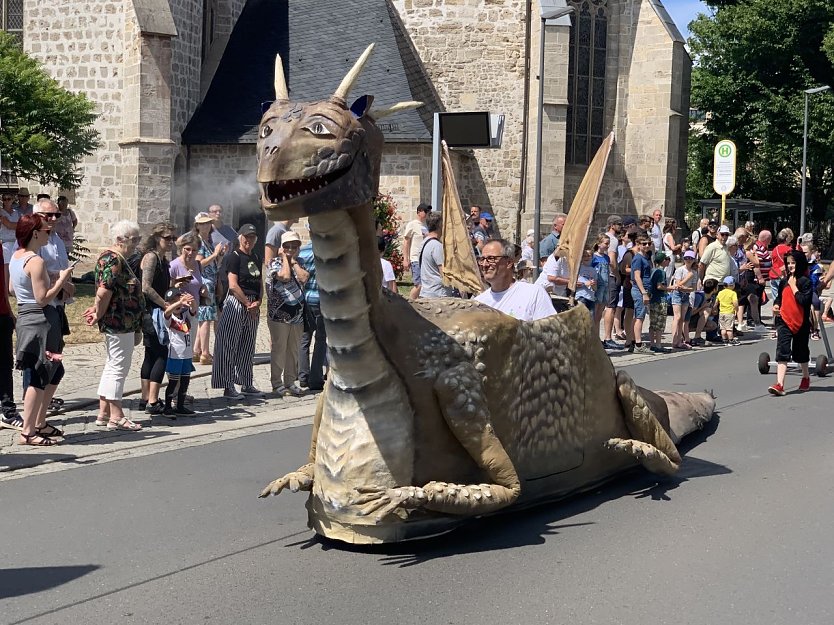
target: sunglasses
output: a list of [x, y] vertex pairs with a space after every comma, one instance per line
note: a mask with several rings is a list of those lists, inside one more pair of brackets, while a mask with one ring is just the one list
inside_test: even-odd
[[42, 212], [40, 213], [39, 213], [43, 218], [48, 219], [57, 219], [61, 216], [61, 212]]
[[172, 235], [168, 235], [170, 236], [164, 236], [160, 238], [162, 239], [171, 242], [176, 240], [177, 237]]

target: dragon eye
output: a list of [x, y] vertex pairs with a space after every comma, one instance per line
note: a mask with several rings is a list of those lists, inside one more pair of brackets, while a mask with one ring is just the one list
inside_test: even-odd
[[310, 124], [307, 128], [312, 134], [322, 136], [332, 136], [332, 134], [323, 123], [317, 121]]
[[260, 132], [260, 136], [261, 138], [265, 138], [269, 136], [272, 132], [272, 128], [268, 125], [264, 125], [261, 130]]

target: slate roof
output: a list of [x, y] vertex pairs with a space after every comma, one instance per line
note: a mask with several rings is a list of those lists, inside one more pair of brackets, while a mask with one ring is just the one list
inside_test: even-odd
[[274, 100], [273, 79], [275, 54], [281, 53], [291, 99], [303, 102], [323, 99], [332, 93], [368, 44], [375, 43], [375, 50], [349, 96], [349, 103], [363, 94], [374, 95], [377, 107], [384, 107], [401, 101], [420, 100], [427, 104], [421, 109], [402, 112], [383, 119], [380, 126], [388, 142], [431, 142], [432, 112], [442, 110], [440, 102], [404, 29], [395, 10], [388, 0], [345, 0], [335, 3], [331, 0], [248, 0], [235, 26], [207, 94], [183, 133], [183, 142], [188, 145], [207, 144], [255, 143], [262, 102]]

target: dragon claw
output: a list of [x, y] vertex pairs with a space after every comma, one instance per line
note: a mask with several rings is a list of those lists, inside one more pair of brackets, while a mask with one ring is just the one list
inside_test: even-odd
[[273, 495], [279, 495], [283, 490], [288, 489], [292, 492], [305, 491], [309, 491], [312, 489], [313, 479], [311, 475], [303, 469], [307, 467], [303, 467], [297, 471], [288, 474], [269, 483], [259, 494], [259, 498], [264, 498]]

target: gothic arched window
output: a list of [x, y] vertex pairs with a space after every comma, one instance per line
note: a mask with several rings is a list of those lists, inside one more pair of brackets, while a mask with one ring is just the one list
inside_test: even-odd
[[577, 10], [571, 18], [568, 100], [566, 145], [567, 149], [566, 162], [572, 164], [589, 164], [601, 142], [604, 134], [605, 71], [606, 65], [608, 15], [607, 0], [568, 0]]
[[22, 43], [23, 37], [23, 0], [0, 0], [0, 30], [3, 30], [14, 36]]

